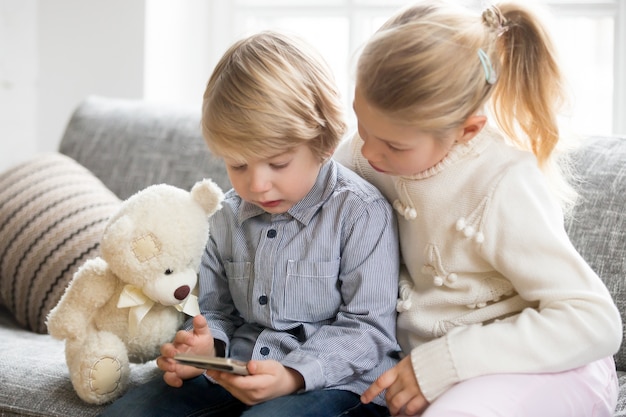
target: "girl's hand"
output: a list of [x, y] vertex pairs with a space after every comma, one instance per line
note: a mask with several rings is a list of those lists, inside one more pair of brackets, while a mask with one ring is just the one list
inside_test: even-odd
[[156, 362], [158, 367], [165, 372], [163, 377], [165, 382], [169, 385], [174, 387], [178, 387], [182, 386], [184, 380], [192, 378], [202, 374], [205, 371], [194, 367], [180, 364], [173, 359], [174, 355], [178, 353], [193, 353], [211, 356], [215, 356], [214, 340], [207, 324], [206, 320], [202, 315], [194, 316], [193, 325], [193, 331], [178, 331], [173, 342], [164, 344], [161, 348], [161, 356], [158, 357]]
[[250, 375], [246, 376], [241, 376], [224, 372], [209, 370], [206, 373], [227, 390], [235, 397], [247, 405], [254, 405], [275, 398], [286, 395], [292, 394], [304, 387], [304, 379], [298, 372], [290, 368], [286, 368], [279, 362], [272, 360], [253, 361], [248, 362], [247, 368]]
[[362, 403], [369, 403], [378, 395], [386, 389], [385, 399], [391, 415], [397, 415], [401, 414], [410, 415], [415, 415], [423, 410], [428, 406], [428, 402], [422, 393], [415, 375], [412, 365], [410, 355], [400, 361], [397, 365], [384, 373], [365, 391], [361, 397]]

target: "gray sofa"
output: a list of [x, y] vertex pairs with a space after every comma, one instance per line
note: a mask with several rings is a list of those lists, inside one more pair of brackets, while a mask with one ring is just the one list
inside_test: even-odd
[[[114, 210], [118, 201], [151, 184], [165, 182], [187, 189], [198, 179], [210, 177], [226, 190], [229, 186], [222, 163], [210, 155], [201, 138], [198, 111], [168, 108], [135, 101], [90, 97], [80, 104], [69, 122], [57, 153], [70, 158], [59, 160], [56, 154], [36, 157], [37, 162], [28, 162], [0, 176], [0, 416], [94, 416], [102, 407], [85, 404], [76, 396], [69, 381], [65, 364], [63, 343], [45, 334], [45, 314], [53, 307], [73, 272], [83, 260], [96, 254], [98, 234], [108, 212]], [[574, 166], [580, 181], [581, 201], [566, 227], [576, 247], [605, 281], [626, 321], [626, 138], [596, 137], [587, 139], [574, 156]], [[615, 356], [621, 388], [616, 416], [626, 416], [626, 350], [622, 349]], [[137, 384], [158, 372], [153, 362], [132, 367], [131, 384]], [[59, 209], [64, 202], [81, 209], [72, 210], [73, 217]], [[36, 208], [34, 202], [40, 193], [42, 202], [48, 202], [44, 210]], [[60, 203], [49, 205], [52, 189]], [[69, 224], [62, 233], [55, 228], [63, 222]], [[72, 198], [78, 194], [88, 196], [73, 203]], [[95, 204], [100, 208], [97, 213], [86, 210]], [[59, 248], [64, 248], [63, 257], [57, 254]], [[51, 219], [60, 210], [59, 219]], [[74, 191], [79, 181], [81, 190]], [[33, 249], [42, 247], [37, 255]]]

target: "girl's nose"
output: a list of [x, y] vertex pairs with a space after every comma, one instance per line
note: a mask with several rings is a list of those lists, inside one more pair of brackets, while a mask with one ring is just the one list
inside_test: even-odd
[[364, 157], [369, 160], [375, 159], [375, 158], [377, 154], [376, 146], [373, 142], [375, 141], [368, 140], [364, 140], [362, 148], [361, 147], [361, 152]]

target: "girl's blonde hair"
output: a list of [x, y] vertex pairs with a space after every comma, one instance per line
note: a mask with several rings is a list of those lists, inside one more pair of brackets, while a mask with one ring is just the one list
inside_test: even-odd
[[[554, 171], [550, 160], [559, 138], [557, 115], [565, 98], [562, 78], [551, 39], [535, 14], [519, 4], [503, 3], [490, 7], [480, 15], [461, 8], [438, 2], [427, 2], [406, 8], [388, 20], [377, 32], [364, 48], [357, 65], [357, 86], [368, 102], [397, 121], [417, 126], [423, 130], [442, 136], [450, 129], [460, 126], [470, 116], [489, 105], [498, 125], [512, 143], [535, 154], [539, 165], [546, 171]], [[559, 188], [566, 185], [558, 178]]]
[[357, 65], [357, 86], [368, 102], [396, 121], [416, 126], [441, 138], [451, 129], [460, 126], [470, 116], [488, 107], [507, 139], [520, 148], [531, 151], [535, 154], [539, 165], [547, 174], [551, 186], [567, 212], [572, 206], [577, 196], [562, 173], [568, 170], [567, 161], [562, 155], [552, 158], [560, 135], [556, 117], [565, 100], [564, 83], [551, 39], [535, 13], [519, 4], [513, 3], [502, 3], [490, 7], [481, 14], [473, 14], [468, 10], [441, 2], [431, 1], [406, 8], [388, 20], [365, 46]]
[[202, 125], [203, 135], [210, 149], [218, 155], [237, 160], [272, 156], [279, 153], [288, 151], [302, 144], [307, 144], [316, 156], [323, 160], [331, 155], [345, 131], [346, 127], [343, 115], [343, 106], [331, 72], [318, 54], [302, 41], [274, 32], [263, 32], [241, 40], [228, 49], [214, 69], [205, 91], [202, 112]]

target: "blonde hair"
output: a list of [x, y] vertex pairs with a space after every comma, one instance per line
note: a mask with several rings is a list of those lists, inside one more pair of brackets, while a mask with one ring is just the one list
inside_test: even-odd
[[[394, 119], [442, 136], [450, 129], [460, 126], [470, 116], [489, 105], [496, 122], [507, 138], [518, 147], [534, 153], [541, 168], [552, 176], [560, 197], [566, 205], [574, 200], [572, 190], [562, 178], [560, 170], [555, 171], [552, 156], [559, 138], [557, 116], [565, 97], [562, 78], [551, 39], [535, 14], [519, 4], [503, 3], [490, 7], [480, 15], [440, 2], [425, 2], [406, 8], [388, 20], [377, 32], [364, 48], [357, 65], [357, 85], [367, 101]], [[495, 74], [496, 78], [489, 80], [490, 73]]]
[[343, 115], [343, 106], [331, 72], [318, 54], [302, 41], [274, 32], [263, 32], [236, 42], [223, 56], [215, 68], [208, 82], [204, 96], [202, 112], [202, 131], [209, 148], [218, 155], [235, 159], [244, 159], [273, 156], [277, 153], [288, 151], [304, 143], [322, 160], [328, 158], [345, 132], [346, 126]]

